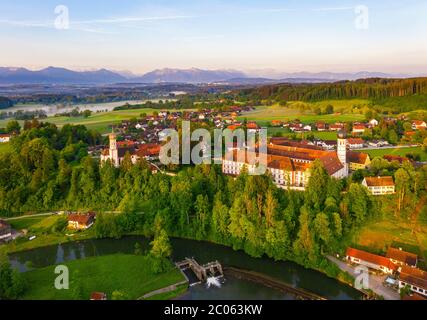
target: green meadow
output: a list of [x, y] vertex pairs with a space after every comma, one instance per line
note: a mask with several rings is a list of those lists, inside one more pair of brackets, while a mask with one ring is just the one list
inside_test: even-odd
[[[63, 264], [67, 266], [69, 270], [70, 282], [70, 290], [57, 290], [54, 286], [55, 279], [58, 275], [54, 272], [56, 266], [51, 266], [24, 273], [24, 277], [27, 287], [22, 299], [25, 300], [89, 300], [90, 296], [92, 292], [103, 292], [107, 294], [107, 298], [111, 299], [114, 291], [118, 291], [124, 294], [127, 299], [135, 300], [152, 291], [166, 287], [185, 280], [181, 272], [170, 264], [170, 270], [164, 273], [156, 274], [151, 270], [149, 257], [137, 255], [116, 254], [114, 255], [103, 256], [71, 261]], [[172, 298], [169, 294], [166, 298]]]
[[[82, 116], [83, 117], [49, 117], [43, 121], [52, 123], [60, 127], [61, 127], [67, 124], [78, 125], [85, 125], [88, 129], [92, 129], [98, 131], [103, 134], [103, 133], [107, 133], [111, 130], [110, 125], [120, 124], [119, 123], [124, 120], [128, 120], [132, 118], [139, 118], [142, 113], [145, 113], [149, 115], [160, 110], [148, 108], [143, 108], [137, 109], [115, 111], [99, 113], [94, 113], [90, 116], [86, 118]], [[5, 127], [10, 120], [0, 120], [0, 127]], [[22, 126], [25, 121], [19, 121]]]
[[[315, 103], [295, 102], [291, 102], [286, 106], [272, 105], [274, 106], [259, 106], [254, 110], [243, 114], [239, 119], [240, 120], [246, 119], [250, 121], [256, 121], [261, 125], [269, 125], [273, 120], [288, 121], [298, 119], [304, 123], [313, 123], [318, 121], [322, 121], [329, 123], [363, 120], [364, 116], [362, 110], [354, 107], [357, 106], [364, 106], [367, 104], [367, 100], [352, 99], [354, 100], [329, 100]], [[312, 110], [316, 107], [325, 108], [328, 104], [334, 106], [335, 114], [328, 114], [316, 115]]]
[[421, 162], [422, 161], [427, 161], [427, 153], [423, 151], [421, 147], [404, 147], [400, 148], [391, 148], [385, 149], [365, 150], [361, 150], [362, 152], [367, 153], [368, 153], [371, 159], [375, 158], [376, 157], [382, 157], [386, 155], [392, 155], [405, 157], [408, 154], [415, 154], [420, 155]]

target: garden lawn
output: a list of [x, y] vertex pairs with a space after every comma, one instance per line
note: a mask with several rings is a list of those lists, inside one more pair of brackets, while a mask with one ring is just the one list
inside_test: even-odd
[[[69, 269], [70, 281], [70, 290], [58, 290], [54, 288], [54, 283], [55, 279], [58, 275], [54, 273], [55, 266], [34, 270], [23, 274], [28, 287], [22, 299], [27, 300], [73, 300], [73, 282], [79, 284], [82, 288], [82, 299], [87, 300], [92, 292], [105, 292], [109, 300], [115, 290], [123, 293], [131, 300], [137, 299], [147, 293], [185, 280], [180, 271], [171, 265], [171, 270], [165, 273], [159, 274], [155, 274], [150, 270], [148, 257], [143, 256], [118, 254], [112, 255], [76, 260], [64, 263]], [[77, 271], [78, 279], [72, 279]]]
[[375, 158], [376, 157], [382, 157], [385, 155], [392, 155], [405, 157], [408, 154], [419, 154], [420, 156], [421, 161], [427, 161], [427, 153], [423, 151], [421, 147], [404, 147], [400, 148], [386, 149], [364, 150], [359, 150], [365, 153], [368, 153], [371, 159]]

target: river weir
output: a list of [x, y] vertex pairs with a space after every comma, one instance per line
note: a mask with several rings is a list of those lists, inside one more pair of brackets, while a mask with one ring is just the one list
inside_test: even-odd
[[[221, 265], [218, 261], [210, 262], [204, 265], [200, 265], [194, 258], [187, 258], [184, 260], [176, 263], [177, 268], [179, 268], [188, 282], [190, 286], [206, 282], [210, 284], [214, 284], [220, 278], [224, 276], [223, 269]], [[196, 277], [197, 281], [191, 281]]]
[[[322, 298], [330, 300], [345, 300], [362, 299], [362, 294], [353, 288], [314, 270], [307, 269], [292, 262], [278, 261], [267, 258], [253, 258], [241, 251], [236, 251], [228, 247], [207, 242], [172, 238], [171, 242], [173, 249], [172, 257], [173, 261], [182, 261], [189, 257], [194, 257], [198, 264], [202, 266], [218, 260], [222, 266], [224, 276], [217, 279], [220, 285], [213, 279], [211, 274], [207, 273], [207, 278], [203, 283], [189, 287], [189, 291], [179, 298], [187, 300], [279, 300], [294, 300], [304, 298], [299, 292], [292, 292], [291, 288], [300, 289]], [[36, 268], [66, 263], [68, 261], [96, 256], [108, 255], [120, 253], [125, 254], [134, 254], [135, 243], [140, 243], [145, 251], [149, 248], [150, 240], [146, 238], [137, 236], [131, 236], [120, 239], [94, 239], [77, 242], [70, 241], [62, 244], [38, 248], [33, 250], [15, 253], [9, 256], [12, 266], [23, 272]], [[268, 278], [278, 281], [281, 285], [267, 281]], [[255, 278], [254, 274], [264, 276], [264, 279]], [[199, 281], [193, 272], [194, 281]], [[233, 272], [233, 268], [239, 271]], [[284, 283], [287, 287], [281, 287]], [[248, 270], [252, 275], [247, 274]]]

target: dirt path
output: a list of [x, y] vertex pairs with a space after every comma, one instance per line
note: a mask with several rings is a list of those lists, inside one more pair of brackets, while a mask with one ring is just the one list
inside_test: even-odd
[[161, 289], [155, 290], [146, 294], [139, 298], [137, 299], [139, 300], [143, 300], [153, 296], [159, 295], [160, 294], [174, 291], [180, 286], [188, 283], [187, 281], [184, 281], [177, 283]]
[[37, 217], [48, 216], [55, 215], [55, 213], [51, 212], [49, 213], [42, 213], [38, 214], [26, 215], [14, 217], [3, 219], [3, 220], [7, 221], [20, 220], [18, 219], [32, 218]]

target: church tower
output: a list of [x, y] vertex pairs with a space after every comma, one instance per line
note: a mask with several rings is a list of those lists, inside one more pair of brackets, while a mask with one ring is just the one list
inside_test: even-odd
[[114, 166], [118, 167], [120, 165], [119, 161], [116, 136], [113, 131], [109, 136], [110, 145], [109, 152], [110, 159]]
[[338, 133], [337, 150], [337, 155], [341, 163], [344, 165], [345, 169], [345, 176], [348, 176], [348, 172], [347, 155], [347, 139], [345, 131], [341, 131]]

